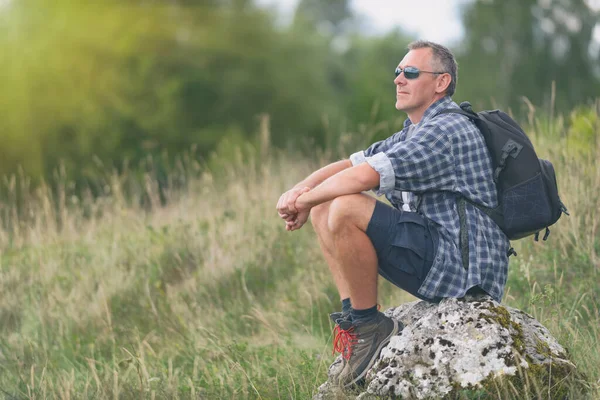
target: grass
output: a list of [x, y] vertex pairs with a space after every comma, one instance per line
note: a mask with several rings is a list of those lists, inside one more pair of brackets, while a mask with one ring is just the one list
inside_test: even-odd
[[[72, 196], [66, 183], [56, 191], [43, 186], [32, 190], [15, 178], [4, 181], [10, 200], [1, 205], [0, 256], [0, 390], [6, 399], [82, 398], [107, 399], [149, 398], [252, 399], [309, 399], [324, 380], [331, 360], [331, 327], [327, 313], [340, 308], [336, 292], [310, 227], [288, 234], [276, 216], [275, 207], [278, 195], [332, 157], [305, 160], [290, 153], [277, 153], [263, 145], [261, 151], [237, 151], [229, 162], [212, 159], [212, 172], [189, 161], [174, 178], [186, 183], [179, 189], [160, 194], [151, 173], [144, 184], [132, 188], [125, 175], [107, 174], [103, 196]], [[567, 122], [553, 121], [552, 135], [542, 135], [546, 122], [533, 119], [528, 122], [540, 156], [552, 159], [558, 172], [560, 192], [572, 216], [559, 219], [547, 243], [535, 243], [531, 238], [515, 242], [518, 257], [512, 258], [505, 303], [531, 313], [559, 339], [588, 379], [589, 398], [600, 398], [600, 269], [599, 200], [600, 171], [594, 164], [599, 145], [586, 153], [564, 144], [569, 142]], [[380, 302], [385, 309], [414, 299], [382, 281], [380, 285]], [[536, 394], [545, 399], [543, 387]], [[520, 396], [506, 392], [508, 399]]]

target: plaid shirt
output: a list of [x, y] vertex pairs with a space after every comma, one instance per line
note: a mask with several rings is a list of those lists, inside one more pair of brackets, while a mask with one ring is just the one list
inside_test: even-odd
[[500, 303], [507, 278], [509, 241], [497, 225], [486, 215], [472, 204], [466, 203], [466, 225], [468, 229], [469, 263], [467, 271], [463, 266], [459, 242], [460, 226], [457, 204], [459, 194], [476, 203], [493, 208], [497, 205], [496, 189], [493, 182], [491, 160], [482, 136], [474, 124], [467, 118], [458, 114], [445, 114], [434, 117], [441, 110], [452, 107], [459, 107], [447, 96], [429, 106], [410, 138], [405, 137], [412, 123], [408, 118], [404, 123], [404, 129], [382, 141], [375, 143], [365, 150], [351, 155], [350, 159], [354, 165], [367, 161], [380, 175], [380, 185], [374, 189], [378, 196], [384, 194], [394, 207], [402, 209], [402, 191], [409, 191], [410, 209], [416, 211], [415, 191], [420, 198], [419, 212], [432, 221], [439, 232], [439, 243], [432, 267], [419, 290], [420, 294], [429, 298], [440, 297], [463, 297], [469, 288], [478, 285]]

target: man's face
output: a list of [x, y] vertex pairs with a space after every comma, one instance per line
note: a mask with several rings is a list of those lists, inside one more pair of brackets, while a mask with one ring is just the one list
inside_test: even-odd
[[[420, 73], [417, 79], [407, 79], [403, 72], [393, 80], [396, 86], [396, 101], [395, 106], [397, 110], [409, 113], [420, 110], [424, 111], [434, 100], [436, 93], [436, 81], [440, 75], [428, 73]], [[422, 71], [441, 72], [435, 70], [431, 62], [432, 56], [432, 51], [428, 48], [422, 48], [409, 51], [402, 60], [399, 65], [400, 68], [415, 67]]]

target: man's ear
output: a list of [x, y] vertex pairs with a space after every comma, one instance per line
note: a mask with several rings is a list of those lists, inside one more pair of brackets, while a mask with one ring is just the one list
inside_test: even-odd
[[442, 93], [446, 91], [450, 84], [452, 79], [450, 74], [446, 73], [443, 73], [437, 80], [436, 93]]

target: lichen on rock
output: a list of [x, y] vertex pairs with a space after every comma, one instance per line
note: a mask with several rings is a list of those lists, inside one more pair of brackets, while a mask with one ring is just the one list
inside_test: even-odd
[[[531, 316], [519, 310], [504, 306], [494, 301], [490, 297], [478, 295], [459, 299], [446, 299], [437, 304], [420, 301], [405, 304], [386, 311], [386, 315], [403, 322], [405, 327], [382, 351], [378, 360], [367, 374], [364, 387], [356, 394], [358, 399], [381, 398], [425, 399], [430, 398], [452, 398], [466, 391], [495, 391], [502, 382], [510, 380], [512, 386], [527, 392], [539, 381], [554, 382], [553, 389], [558, 393], [561, 382], [568, 383], [567, 377], [578, 375], [576, 367], [568, 358], [565, 350], [552, 336], [549, 331]], [[316, 399], [326, 399], [335, 389], [327, 382], [320, 389]]]

